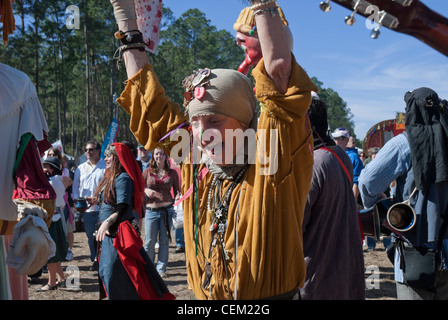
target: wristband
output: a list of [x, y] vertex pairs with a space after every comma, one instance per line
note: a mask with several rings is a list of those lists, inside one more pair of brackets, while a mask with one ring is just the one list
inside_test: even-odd
[[114, 34], [114, 35], [116, 39], [120, 40], [121, 45], [126, 45], [138, 43], [142, 43], [148, 46], [149, 46], [149, 42], [148, 44], [144, 43], [143, 37], [142, 33], [138, 30], [133, 30], [124, 32], [120, 30]]
[[266, 0], [268, 1], [263, 1], [257, 4], [250, 6], [250, 9], [254, 11], [263, 7], [270, 4], [275, 3], [278, 1], [276, 0]]
[[273, 18], [274, 17], [278, 15], [279, 15], [278, 7], [266, 7], [254, 11], [253, 16], [255, 16], [259, 14], [265, 12], [269, 12]]

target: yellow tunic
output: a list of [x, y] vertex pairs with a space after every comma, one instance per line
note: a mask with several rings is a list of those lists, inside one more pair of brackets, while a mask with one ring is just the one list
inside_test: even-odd
[[[207, 212], [207, 196], [213, 178], [210, 172], [200, 181], [198, 190], [200, 199], [199, 224], [197, 241], [198, 253], [195, 247], [195, 218], [193, 210], [193, 195], [184, 201], [184, 228], [186, 247], [186, 255], [189, 287], [198, 299], [233, 299], [235, 295], [239, 299], [261, 299], [280, 295], [299, 288], [304, 282], [306, 270], [302, 247], [302, 218], [311, 180], [313, 161], [313, 139], [306, 113], [311, 101], [310, 91], [317, 89], [302, 68], [293, 60], [289, 89], [285, 94], [279, 93], [265, 73], [263, 59], [252, 72], [256, 82], [256, 93], [262, 109], [258, 125], [258, 141], [261, 128], [266, 130], [266, 150], [257, 150], [268, 154], [270, 149], [270, 129], [276, 130], [277, 138], [274, 149], [278, 159], [278, 170], [273, 174], [260, 174], [260, 170], [273, 164], [262, 165], [257, 156], [257, 162], [248, 167], [243, 181], [238, 185], [233, 193], [229, 209], [227, 230], [225, 234], [225, 248], [228, 252], [227, 269], [228, 282], [219, 244], [214, 249], [209, 260], [209, 251], [212, 235], [210, 231], [211, 217]], [[165, 134], [187, 120], [177, 105], [169, 100], [155, 75], [151, 66], [147, 65], [129, 80], [125, 89], [118, 101], [131, 116], [130, 127], [138, 141], [150, 150], [155, 148]], [[186, 191], [193, 183], [192, 164], [183, 164], [182, 169], [182, 192]], [[205, 289], [201, 286], [207, 261], [211, 265], [212, 276], [210, 286]], [[235, 276], [235, 234], [238, 230], [237, 245], [237, 271]], [[239, 201], [239, 212], [237, 224], [234, 218]], [[224, 191], [230, 182], [226, 181], [223, 186]], [[175, 142], [170, 145], [166, 144], [169, 149]]]

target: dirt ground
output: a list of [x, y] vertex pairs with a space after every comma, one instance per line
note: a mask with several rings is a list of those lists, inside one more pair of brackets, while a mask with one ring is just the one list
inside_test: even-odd
[[[44, 273], [38, 280], [38, 283], [29, 284], [29, 300], [99, 300], [98, 279], [98, 273], [95, 271], [88, 271], [91, 265], [85, 232], [74, 232], [75, 240], [73, 249], [74, 253], [74, 260], [68, 261], [62, 263], [67, 279], [67, 284], [74, 288], [69, 288], [60, 286], [57, 290], [42, 292], [36, 292], [36, 290], [47, 283], [48, 278], [48, 274]], [[387, 257], [384, 248], [379, 241], [376, 249], [370, 252], [365, 252], [366, 282], [366, 300], [396, 300], [395, 285], [393, 278], [393, 266]], [[185, 253], [175, 253], [174, 240], [170, 247], [169, 261], [167, 271], [168, 276], [164, 279], [171, 293], [175, 295], [177, 300], [190, 300], [190, 294], [188, 288], [186, 277]], [[76, 271], [71, 270], [79, 270], [79, 286], [71, 279], [75, 279]]]

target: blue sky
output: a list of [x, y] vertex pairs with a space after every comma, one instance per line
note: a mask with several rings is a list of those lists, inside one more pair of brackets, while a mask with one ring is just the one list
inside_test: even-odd
[[[404, 112], [405, 106], [403, 99], [405, 92], [424, 86], [434, 89], [442, 97], [448, 100], [448, 57], [440, 53], [413, 37], [381, 27], [381, 36], [375, 40], [370, 38], [370, 30], [366, 28], [364, 16], [356, 15], [357, 22], [352, 26], [347, 26], [343, 19], [352, 12], [334, 3], [330, 12], [324, 14], [319, 8], [320, 0], [278, 0], [278, 4], [282, 7], [289, 22], [294, 38], [294, 56], [310, 76], [316, 76], [328, 88], [335, 89], [346, 102], [354, 115], [355, 133], [358, 139], [362, 140], [369, 129], [379, 121], [395, 118], [396, 112]], [[206, 14], [207, 18], [219, 29], [225, 29], [235, 34], [232, 27], [240, 12], [246, 5], [240, 0], [163, 0], [165, 5], [170, 8], [177, 17], [190, 8], [197, 8]], [[421, 0], [424, 4], [448, 18], [448, 0]]]

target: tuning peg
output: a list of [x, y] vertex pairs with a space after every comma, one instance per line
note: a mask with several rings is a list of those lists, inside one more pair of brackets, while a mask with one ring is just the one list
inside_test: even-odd
[[330, 0], [328, 0], [324, 2], [321, 2], [319, 8], [320, 6], [320, 9], [324, 12], [328, 12], [332, 9], [331, 8]]
[[353, 7], [354, 11], [353, 12], [350, 16], [346, 16], [345, 18], [345, 22], [348, 26], [352, 26], [356, 22], [355, 15], [358, 11], [358, 9], [364, 5], [365, 1], [359, 0], [358, 0]]
[[370, 35], [371, 38], [373, 39], [377, 39], [380, 35], [380, 30], [381, 24], [380, 26], [376, 28], [373, 30], [372, 31]]
[[345, 19], [345, 23], [349, 26], [353, 26], [356, 21], [355, 17], [354, 17], [356, 13], [356, 9], [350, 16], [346, 16]]

